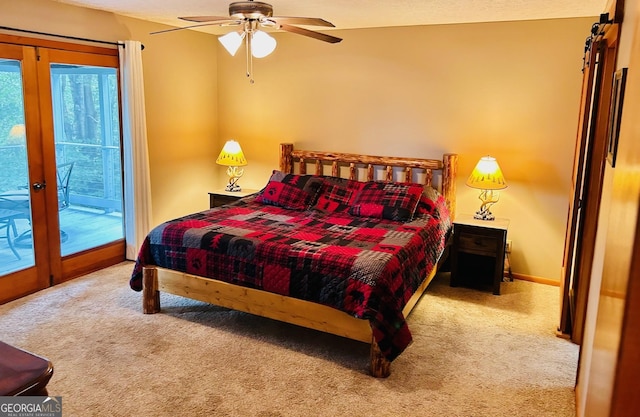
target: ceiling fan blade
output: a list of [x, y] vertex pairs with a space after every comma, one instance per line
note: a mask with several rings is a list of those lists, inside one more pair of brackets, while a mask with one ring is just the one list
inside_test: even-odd
[[193, 16], [191, 17], [178, 17], [179, 19], [194, 22], [198, 22], [202, 23], [207, 22], [232, 21], [237, 21], [237, 19], [230, 19], [230, 17], [214, 16]]
[[339, 43], [343, 39], [322, 33], [286, 24], [279, 24], [279, 29], [298, 34], [310, 37], [316, 39], [331, 43]]
[[[164, 33], [181, 30], [189, 29], [197, 27], [209, 26], [214, 25], [220, 25], [222, 24], [217, 22], [213, 22], [211, 23], [204, 23], [182, 27], [174, 27], [174, 28], [151, 32], [150, 35], [152, 35]], [[231, 21], [234, 22], [236, 21]]]
[[272, 20], [279, 24], [292, 24], [313, 26], [336, 27], [332, 23], [320, 18], [298, 17], [278, 16], [274, 16], [267, 19]]

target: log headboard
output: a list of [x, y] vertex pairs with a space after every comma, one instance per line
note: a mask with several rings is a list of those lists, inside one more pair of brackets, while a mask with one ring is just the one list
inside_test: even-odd
[[[445, 153], [441, 159], [432, 159], [374, 156], [344, 153], [313, 151], [294, 150], [293, 144], [284, 143], [280, 145], [280, 171], [294, 174], [295, 162], [298, 162], [298, 173], [307, 174], [307, 163], [315, 164], [315, 175], [324, 175], [324, 167], [331, 165], [331, 176], [340, 177], [341, 167], [348, 167], [348, 179], [357, 180], [359, 168], [364, 168], [366, 172], [366, 181], [373, 181], [375, 177], [376, 167], [385, 171], [383, 180], [399, 182], [418, 182], [416, 178], [423, 178], [419, 182], [432, 187], [440, 191], [446, 200], [453, 220], [456, 206], [456, 188], [457, 154]], [[439, 184], [434, 184], [434, 171], [441, 171], [441, 178]], [[394, 180], [394, 173], [402, 172], [399, 179]]]

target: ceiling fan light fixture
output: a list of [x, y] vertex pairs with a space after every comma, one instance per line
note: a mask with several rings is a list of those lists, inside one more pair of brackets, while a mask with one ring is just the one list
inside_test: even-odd
[[236, 53], [241, 45], [246, 34], [244, 31], [235, 31], [226, 34], [218, 38], [219, 41], [229, 53], [231, 56], [235, 56]]
[[262, 58], [267, 56], [272, 53], [275, 49], [277, 44], [276, 40], [265, 32], [259, 30], [255, 30], [252, 34], [251, 52], [254, 58]]
[[246, 44], [246, 75], [253, 85], [253, 58], [262, 58], [267, 56], [275, 50], [277, 41], [267, 33], [257, 29], [263, 27], [275, 30], [282, 30], [333, 44], [343, 40], [337, 37], [298, 26], [309, 26], [336, 27], [331, 23], [321, 18], [315, 17], [273, 16], [273, 5], [261, 1], [247, 0], [232, 2], [229, 6], [229, 16], [191, 16], [179, 17], [179, 19], [194, 23], [185, 27], [176, 27], [150, 33], [156, 34], [211, 25], [224, 26], [241, 26], [241, 30], [218, 37], [219, 40], [232, 57], [236, 54], [243, 42]]

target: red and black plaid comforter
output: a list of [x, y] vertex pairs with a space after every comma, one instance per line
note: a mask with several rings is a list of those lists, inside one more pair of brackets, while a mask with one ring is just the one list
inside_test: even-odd
[[143, 266], [154, 265], [327, 305], [371, 322], [374, 336], [382, 352], [391, 362], [411, 343], [412, 338], [402, 313], [404, 305], [435, 265], [444, 248], [446, 236], [450, 228], [449, 214], [441, 197], [434, 209], [406, 223], [340, 214], [326, 214], [313, 210], [301, 211], [260, 204], [250, 197], [229, 205], [190, 215], [164, 223], [150, 232], [141, 248], [130, 282], [131, 289], [141, 291]]

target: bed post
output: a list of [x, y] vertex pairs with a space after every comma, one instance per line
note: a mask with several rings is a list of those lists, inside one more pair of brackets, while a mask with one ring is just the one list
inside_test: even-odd
[[281, 172], [288, 173], [293, 173], [293, 157], [292, 159], [293, 144], [287, 143], [281, 143], [280, 146], [280, 153], [279, 168]]
[[370, 354], [370, 371], [372, 375], [377, 378], [387, 378], [390, 374], [390, 363], [383, 355], [375, 339], [373, 339], [371, 343]]
[[153, 314], [160, 311], [160, 294], [157, 289], [158, 285], [157, 280], [157, 268], [144, 267], [143, 270], [143, 314]]
[[452, 221], [455, 217], [456, 205], [456, 180], [457, 170], [458, 154], [443, 154], [443, 163], [442, 186], [442, 193], [447, 203]]

